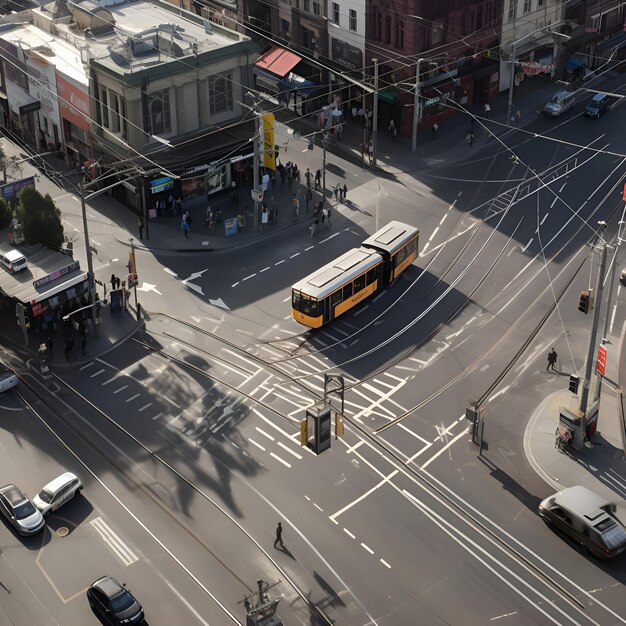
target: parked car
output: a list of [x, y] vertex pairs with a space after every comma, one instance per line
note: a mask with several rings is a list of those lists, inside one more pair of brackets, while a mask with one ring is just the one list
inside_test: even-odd
[[574, 108], [575, 104], [575, 92], [561, 91], [553, 96], [544, 107], [544, 113], [550, 116], [557, 117], [568, 110]]
[[92, 583], [86, 592], [90, 608], [110, 624], [139, 624], [143, 622], [145, 617], [143, 608], [126, 587], [110, 576], [104, 576]]
[[599, 118], [604, 113], [610, 109], [611, 105], [611, 100], [607, 94], [595, 94], [590, 102], [586, 107], [584, 111], [584, 116], [591, 118]]
[[592, 491], [582, 486], [575, 486], [559, 492], [543, 500], [539, 506], [539, 513], [545, 522], [566, 534], [593, 554], [601, 558], [615, 557], [626, 550], [626, 530], [615, 515], [617, 507]]
[[12, 484], [8, 484], [0, 488], [0, 511], [4, 516], [15, 528], [22, 535], [31, 535], [36, 533], [43, 529], [45, 522], [43, 515], [39, 511], [19, 488]]
[[45, 517], [57, 509], [71, 499], [81, 491], [83, 487], [79, 479], [73, 473], [67, 472], [48, 483], [33, 499], [34, 504]]
[[0, 393], [5, 391], [17, 385], [18, 381], [16, 374], [11, 370], [7, 368], [0, 361]]

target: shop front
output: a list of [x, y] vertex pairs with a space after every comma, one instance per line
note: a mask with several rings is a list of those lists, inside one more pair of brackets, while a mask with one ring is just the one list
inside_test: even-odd
[[93, 160], [94, 157], [89, 134], [89, 125], [90, 113], [88, 89], [88, 85], [80, 85], [57, 72], [56, 79], [62, 125], [62, 137], [68, 163], [74, 163], [77, 167], [88, 160]]

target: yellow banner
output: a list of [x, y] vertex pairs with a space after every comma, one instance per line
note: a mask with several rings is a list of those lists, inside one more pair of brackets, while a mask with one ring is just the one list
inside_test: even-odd
[[263, 161], [264, 167], [272, 170], [276, 169], [275, 149], [274, 138], [275, 116], [270, 113], [265, 113], [262, 115], [263, 123], [263, 134], [264, 156]]

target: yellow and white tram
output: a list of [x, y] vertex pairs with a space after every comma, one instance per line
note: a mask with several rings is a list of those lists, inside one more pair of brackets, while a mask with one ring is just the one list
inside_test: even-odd
[[397, 221], [392, 221], [363, 242], [360, 248], [352, 249], [330, 263], [293, 285], [292, 290], [292, 317], [298, 322], [309, 327], [318, 328], [334, 319], [363, 300], [384, 288], [396, 278], [417, 258], [418, 251], [419, 229]]

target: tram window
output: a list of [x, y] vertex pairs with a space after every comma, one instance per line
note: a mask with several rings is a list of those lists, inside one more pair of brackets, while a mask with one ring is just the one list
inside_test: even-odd
[[318, 302], [309, 298], [305, 296], [302, 299], [301, 312], [308, 316], [313, 317], [318, 317]]
[[375, 281], [376, 277], [377, 268], [368, 271], [366, 275], [366, 284], [369, 285], [373, 283]]
[[294, 310], [299, 311], [300, 311], [301, 303], [301, 298], [300, 294], [294, 291], [293, 293], [292, 291], [292, 306]]
[[331, 304], [333, 307], [341, 303], [342, 299], [342, 290], [340, 289], [332, 294], [331, 295]]
[[408, 245], [407, 248], [408, 254], [413, 254], [416, 252], [417, 248], [417, 239], [413, 239]]
[[344, 301], [348, 299], [352, 296], [353, 290], [353, 286], [351, 282], [343, 287], [343, 296], [342, 300]]
[[354, 281], [354, 293], [357, 293], [364, 289], [365, 285], [365, 274], [360, 275], [362, 276], [357, 277]]
[[395, 257], [395, 264], [398, 265], [404, 261], [406, 259], [407, 255], [407, 247], [405, 246], [398, 251]]

